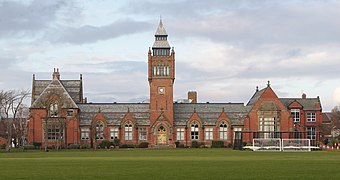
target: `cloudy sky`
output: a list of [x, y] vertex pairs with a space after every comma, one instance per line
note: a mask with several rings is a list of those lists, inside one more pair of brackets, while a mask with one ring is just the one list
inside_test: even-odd
[[85, 94], [91, 102], [139, 102], [149, 97], [149, 90], [147, 75], [147, 55], [148, 47], [152, 46], [156, 29], [161, 15], [166, 29], [169, 35], [169, 42], [176, 50], [176, 74], [174, 99], [186, 98], [187, 90], [197, 90], [199, 102], [247, 102], [255, 91], [255, 87], [264, 88], [269, 80], [278, 97], [300, 97], [303, 92], [309, 97], [320, 96], [324, 111], [328, 111], [340, 102], [340, 1], [316, 0], [305, 1], [293, 0], [264, 0], [260, 1], [246, 0], [199, 0], [125, 1], [105, 0], [88, 1], [80, 0], [0, 0], [0, 61], [1, 65], [0, 78], [0, 89], [24, 89], [31, 88], [32, 74], [36, 74], [36, 79], [50, 79], [54, 67], [60, 69], [62, 79], [79, 79], [79, 74], [83, 74]]

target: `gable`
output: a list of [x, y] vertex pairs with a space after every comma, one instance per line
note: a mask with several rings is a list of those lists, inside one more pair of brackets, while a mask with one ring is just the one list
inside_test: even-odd
[[53, 79], [50, 83], [42, 92], [39, 96], [32, 104], [30, 108], [47, 108], [51, 102], [51, 98], [57, 98], [54, 100], [58, 100], [61, 106], [61, 108], [78, 108], [78, 107], [66, 90], [63, 86], [58, 79]]
[[295, 100], [295, 101], [292, 102], [288, 107], [288, 109], [303, 109], [303, 107], [299, 102]]

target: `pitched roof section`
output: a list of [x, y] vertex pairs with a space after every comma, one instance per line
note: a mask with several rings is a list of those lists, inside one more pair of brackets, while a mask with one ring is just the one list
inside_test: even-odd
[[[60, 80], [60, 82], [64, 87], [74, 102], [78, 103], [82, 102], [82, 84], [81, 80]], [[33, 80], [32, 93], [32, 104], [37, 99], [38, 99], [41, 94], [51, 82], [51, 80]]]
[[152, 47], [153, 48], [165, 48], [170, 49], [170, 46], [167, 40], [167, 36], [168, 36], [162, 22], [162, 19], [161, 19], [158, 27], [155, 34], [155, 41]]
[[[299, 98], [279, 98], [280, 101], [288, 108], [289, 105], [295, 101], [296, 101], [302, 105], [303, 106], [303, 110], [313, 110], [313, 111], [317, 110], [317, 111], [322, 109], [321, 107], [321, 103], [319, 98], [305, 98], [307, 99]], [[319, 104], [320, 106], [316, 105]]]
[[46, 106], [45, 102], [49, 99], [51, 95], [55, 94], [59, 96], [60, 96], [61, 106], [61, 108], [78, 108], [78, 107], [69, 94], [61, 83], [57, 78], [56, 78], [51, 81], [50, 82], [47, 86], [39, 95], [34, 101], [31, 106], [30, 108], [47, 108], [44, 106]]
[[243, 125], [244, 118], [247, 116], [249, 111], [250, 111], [251, 107], [244, 106], [244, 104], [240, 103], [203, 103], [190, 104], [188, 103], [174, 103], [174, 124], [178, 126], [185, 126], [187, 122], [191, 116], [195, 111], [201, 119], [203, 125], [215, 125], [220, 115], [224, 111], [231, 121], [231, 125]]
[[85, 104], [78, 104], [78, 106], [80, 110], [80, 125], [91, 125], [91, 123], [96, 114], [100, 111], [105, 117], [108, 125], [114, 125], [119, 126], [120, 124], [127, 112], [131, 112], [130, 113], [135, 120], [138, 125], [150, 125], [150, 121], [149, 104], [125, 103], [117, 103], [119, 104], [111, 103], [89, 103]]
[[168, 35], [163, 25], [162, 19], [160, 19], [159, 25], [156, 31], [155, 35], [158, 36], [167, 36]]
[[263, 89], [259, 91], [256, 91], [254, 95], [252, 97], [247, 104], [247, 106], [251, 106], [255, 104], [259, 99], [262, 95], [266, 89], [266, 88]]

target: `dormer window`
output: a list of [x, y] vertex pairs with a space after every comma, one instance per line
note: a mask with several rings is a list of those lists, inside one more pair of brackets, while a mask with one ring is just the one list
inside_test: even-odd
[[58, 104], [56, 103], [52, 104], [50, 106], [50, 117], [58, 117]]

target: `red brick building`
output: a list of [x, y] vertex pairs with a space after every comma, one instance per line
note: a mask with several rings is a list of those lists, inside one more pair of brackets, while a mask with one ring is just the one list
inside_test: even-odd
[[188, 100], [174, 102], [173, 96], [173, 87], [175, 79], [175, 49], [171, 48], [167, 40], [168, 36], [161, 20], [155, 34], [155, 41], [148, 53], [148, 80], [150, 88], [150, 103], [87, 103], [83, 96], [82, 79], [81, 74], [79, 80], [61, 80], [58, 68], [54, 70], [52, 80], [36, 80], [33, 74], [32, 99], [28, 129], [28, 142], [46, 142], [49, 146], [56, 145], [68, 146], [70, 144], [96, 144], [103, 140], [113, 140], [117, 137], [124, 144], [138, 144], [142, 142], [148, 142], [150, 146], [174, 146], [176, 141], [189, 147], [194, 140], [210, 145], [213, 140], [223, 141], [225, 145], [233, 144], [236, 132], [242, 132], [243, 141], [250, 141], [256, 137], [269, 138], [274, 137], [305, 138], [318, 140], [320, 127], [322, 120], [321, 114], [322, 110], [319, 98], [307, 98], [305, 94], [300, 98], [278, 98], [269, 83], [264, 89], [256, 91], [247, 104], [239, 103], [197, 103], [197, 92], [188, 92]]

